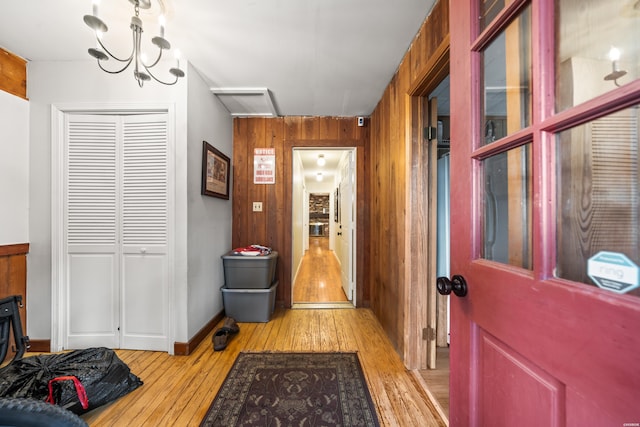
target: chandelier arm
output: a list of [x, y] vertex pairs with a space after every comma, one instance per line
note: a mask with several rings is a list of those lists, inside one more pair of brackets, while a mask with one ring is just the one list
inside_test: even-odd
[[[128, 61], [126, 63], [121, 69], [113, 71], [104, 68], [101, 61], [97, 60], [98, 65], [100, 69], [107, 73], [112, 74], [118, 74], [124, 71], [128, 68], [131, 63], [133, 58], [131, 56]], [[123, 62], [125, 61], [120, 61]]]
[[153, 67], [157, 65], [162, 57], [163, 49], [161, 48], [159, 48], [159, 52], [157, 57], [155, 61], [151, 64], [147, 66], [146, 64], [142, 63], [142, 64], [147, 71], [149, 71], [148, 69]]
[[149, 75], [151, 77], [156, 81], [159, 83], [166, 85], [174, 85], [177, 83], [178, 79], [178, 78], [176, 75], [173, 82], [165, 82], [156, 77], [144, 64], [142, 64], [145, 69]]
[[99, 37], [96, 36], [96, 40], [97, 40], [100, 46], [109, 56], [117, 61], [130, 63], [134, 55], [135, 49], [133, 50], [128, 58], [122, 59], [111, 53], [102, 42]]

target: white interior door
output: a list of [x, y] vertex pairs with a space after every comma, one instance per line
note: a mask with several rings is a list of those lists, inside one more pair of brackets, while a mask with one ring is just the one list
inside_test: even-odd
[[166, 350], [169, 329], [167, 312], [168, 302], [168, 212], [169, 208], [168, 191], [169, 181], [167, 115], [128, 116], [123, 120], [122, 189], [121, 193], [122, 207], [122, 243], [120, 280], [121, 292], [121, 348], [153, 350]]
[[146, 350], [168, 351], [168, 249], [169, 177], [167, 116], [161, 115], [107, 116], [66, 115], [65, 132], [66, 163], [64, 193], [64, 234], [65, 252], [64, 261], [66, 334], [63, 346], [67, 349], [99, 346]]
[[339, 221], [337, 233], [337, 245], [339, 248], [338, 255], [341, 266], [341, 280], [343, 289], [349, 301], [353, 301], [354, 279], [354, 273], [353, 262], [355, 258], [353, 244], [355, 235], [354, 222], [354, 176], [353, 151], [348, 151], [342, 164], [341, 173], [341, 179], [339, 187]]
[[63, 348], [84, 348], [98, 346], [119, 348], [119, 300], [118, 273], [119, 269], [118, 244], [119, 228], [117, 206], [118, 184], [117, 180], [118, 144], [121, 134], [117, 118], [106, 116], [85, 116], [67, 115], [65, 119], [66, 151], [66, 167], [64, 227], [65, 260], [63, 268], [66, 281], [65, 315], [66, 337]]

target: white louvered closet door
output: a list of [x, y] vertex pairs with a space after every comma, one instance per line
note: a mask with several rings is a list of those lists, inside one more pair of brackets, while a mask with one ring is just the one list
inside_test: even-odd
[[122, 307], [121, 348], [167, 351], [168, 333], [168, 179], [167, 120], [165, 115], [141, 115], [123, 117], [123, 173], [121, 198], [122, 202], [122, 236], [121, 275]]
[[161, 115], [101, 116], [68, 115], [65, 121], [66, 128], [65, 237], [66, 308], [67, 330], [65, 348], [72, 349], [100, 346], [131, 349], [168, 351], [168, 328], [168, 153], [167, 116]]
[[119, 268], [118, 245], [119, 228], [118, 221], [118, 188], [117, 175], [119, 130], [117, 121], [108, 116], [67, 116], [65, 121], [66, 131], [66, 169], [64, 227], [65, 261], [64, 265], [65, 289], [66, 339], [64, 349], [74, 349], [101, 346], [119, 348], [119, 299], [118, 272]]

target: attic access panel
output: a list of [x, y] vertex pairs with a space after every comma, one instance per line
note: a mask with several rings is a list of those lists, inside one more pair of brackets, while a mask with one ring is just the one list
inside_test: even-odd
[[277, 117], [278, 115], [269, 90], [265, 88], [212, 88], [211, 91], [215, 94], [232, 116], [237, 117], [249, 117], [253, 116], [272, 117]]

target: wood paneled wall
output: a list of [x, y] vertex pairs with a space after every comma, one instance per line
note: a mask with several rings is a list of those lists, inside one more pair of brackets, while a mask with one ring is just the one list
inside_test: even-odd
[[[371, 281], [371, 307], [394, 345], [409, 366], [414, 362], [407, 362], [408, 349], [416, 346], [415, 342], [407, 344], [406, 340], [421, 340], [416, 331], [416, 325], [410, 325], [411, 316], [408, 311], [421, 302], [410, 291], [412, 287], [410, 281], [415, 279], [411, 272], [412, 252], [421, 248], [414, 248], [415, 242], [411, 238], [413, 213], [418, 208], [412, 205], [412, 188], [416, 174], [412, 170], [415, 166], [412, 148], [415, 144], [415, 134], [411, 131], [413, 124], [410, 93], [414, 88], [424, 85], [425, 76], [432, 75], [433, 57], [449, 35], [449, 6], [447, 0], [440, 0], [426, 19], [371, 117], [370, 162], [367, 166], [369, 176], [371, 200], [369, 205], [370, 223], [369, 228], [370, 250], [369, 277]], [[428, 278], [422, 279], [426, 287]]]
[[0, 49], [0, 90], [7, 92], [20, 97], [26, 100], [26, 91], [27, 87], [26, 74], [26, 61], [23, 59], [1, 48]]
[[[358, 127], [356, 118], [318, 117], [286, 117], [282, 118], [234, 118], [233, 189], [233, 218], [232, 247], [238, 247], [256, 243], [270, 246], [279, 252], [277, 271], [279, 283], [275, 300], [287, 307], [291, 307], [292, 208], [291, 204], [292, 186], [292, 149], [299, 147], [357, 147], [357, 245], [357, 296], [358, 306], [368, 306], [370, 295], [367, 264], [369, 259], [368, 246], [368, 210], [369, 188], [365, 171], [368, 164], [367, 143], [369, 139], [369, 130], [368, 126]], [[253, 154], [255, 148], [275, 148], [276, 162], [276, 183], [272, 185], [253, 184]], [[253, 201], [263, 201], [263, 212], [252, 212]]]
[[[26, 255], [29, 249], [29, 243], [22, 244], [0, 245], [0, 298], [21, 294], [23, 306], [19, 310], [23, 334], [27, 335], [26, 322], [26, 278], [27, 270]], [[26, 61], [0, 47], [0, 90], [26, 99]], [[10, 331], [10, 339], [9, 348], [5, 360], [13, 358], [12, 346], [14, 346], [13, 331]]]
[[[21, 320], [23, 334], [27, 335], [26, 322], [26, 276], [27, 272], [26, 263], [26, 255], [29, 249], [29, 244], [0, 245], [0, 298], [18, 295], [22, 296], [23, 307], [19, 309]], [[14, 345], [13, 334], [13, 330], [11, 330], [9, 348], [5, 360], [12, 359], [15, 353], [11, 350]]]

